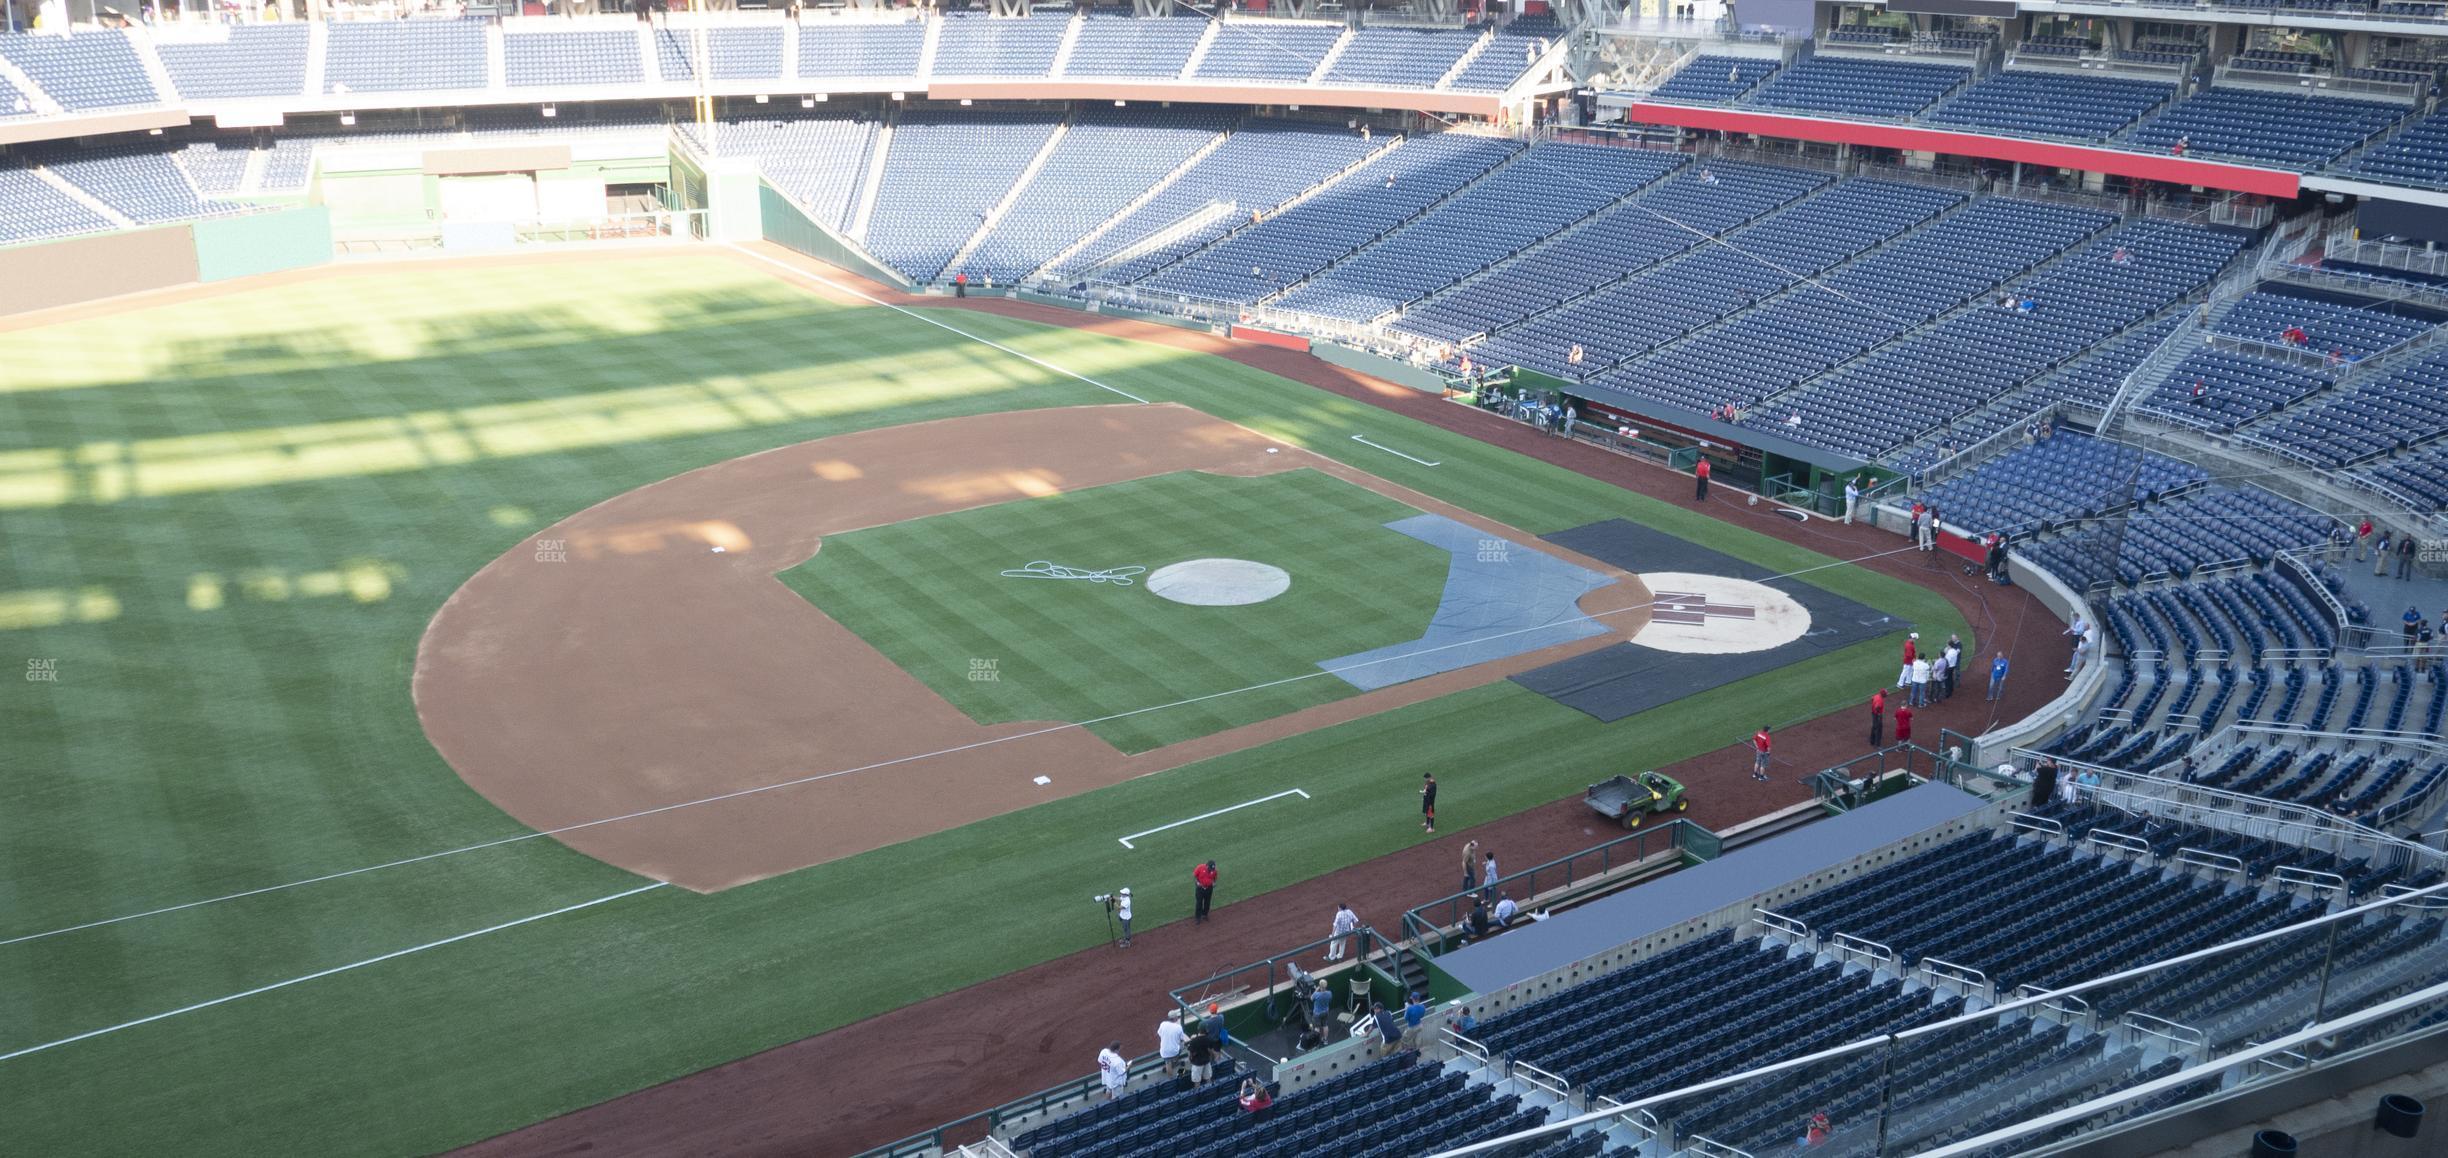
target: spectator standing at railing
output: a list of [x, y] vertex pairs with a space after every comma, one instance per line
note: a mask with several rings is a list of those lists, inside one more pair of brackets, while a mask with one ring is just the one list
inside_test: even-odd
[[1179, 1008], [1168, 1012], [1164, 1021], [1157, 1027], [1158, 1051], [1167, 1078], [1177, 1075], [1180, 1069], [1184, 1045], [1187, 1035], [1182, 1024], [1182, 1015]]
[[2410, 605], [2403, 618], [2402, 631], [2405, 645], [2410, 648], [2416, 643], [2423, 620], [2417, 608]]
[[1459, 892], [1467, 893], [1472, 887], [1480, 846], [1478, 841], [1474, 838], [1467, 841], [1462, 851], [1462, 881]]
[[1324, 960], [1335, 961], [1343, 959], [1349, 951], [1351, 938], [1359, 926], [1359, 919], [1346, 903], [1340, 903], [1332, 920], [1328, 951]]
[[1497, 882], [1500, 875], [1496, 855], [1490, 851], [1485, 853], [1482, 867], [1481, 890], [1483, 903], [1492, 901], [1496, 893]]
[[1118, 1099], [1128, 1079], [1128, 1062], [1119, 1052], [1121, 1042], [1117, 1040], [1109, 1043], [1097, 1056], [1099, 1075], [1107, 1102]]
[[1959, 635], [1951, 635], [1943, 653], [1947, 666], [1947, 674], [1944, 687], [1944, 697], [1951, 699], [1957, 690], [1962, 666], [1962, 645]]
[[2342, 561], [2348, 541], [2354, 536], [2343, 522], [2333, 521], [2327, 537], [2327, 562], [2334, 565]]
[[1944, 698], [1949, 679], [1950, 663], [1949, 652], [1943, 650], [1930, 665], [1929, 689], [1926, 702], [1933, 705]]
[[2360, 523], [2357, 529], [2354, 558], [2357, 563], [2365, 560], [2367, 551], [2371, 543], [2374, 526], [2367, 516]]
[[2054, 798], [2058, 777], [2058, 770], [2053, 758], [2043, 757], [2034, 765], [2031, 791], [2028, 802], [2028, 807], [2037, 808], [2047, 805]]
[[1844, 510], [1843, 521], [1847, 526], [1853, 523], [1861, 492], [1858, 479], [1848, 480], [1844, 489]]
[[1216, 1054], [1220, 1045], [1212, 1035], [1203, 1030], [1185, 1039], [1185, 1053], [1188, 1061], [1190, 1078], [1193, 1086], [1202, 1086], [1212, 1079]]
[[1931, 672], [1931, 664], [1927, 659], [1917, 658], [1913, 661], [1909, 705], [1915, 707], [1926, 706], [1929, 702], [1929, 684]]

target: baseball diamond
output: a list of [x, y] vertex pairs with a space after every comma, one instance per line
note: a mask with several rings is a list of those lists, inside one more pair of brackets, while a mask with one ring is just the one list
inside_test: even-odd
[[0, 2], [0, 667], [0, 883], [0, 1155], [399, 1158], [1606, 1158], [2442, 1151], [2421, 1107], [2448, 1087], [2448, 464], [2448, 4], [2218, 0], [2155, 9], [1808, 3], [874, 4], [297, 0], [130, 6]]

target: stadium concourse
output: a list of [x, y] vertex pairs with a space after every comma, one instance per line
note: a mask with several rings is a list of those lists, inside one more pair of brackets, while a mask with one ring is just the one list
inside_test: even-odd
[[[592, 1154], [756, 1153], [778, 1143], [816, 1153], [851, 1153], [923, 1131], [959, 1108], [993, 1106], [1078, 1077], [1108, 1039], [1145, 1053], [1173, 987], [1225, 964], [1258, 958], [1320, 937], [1337, 903], [1347, 902], [1380, 928], [1394, 924], [1401, 910], [1441, 898], [1457, 850], [1473, 839], [1523, 868], [1585, 849], [1611, 836], [1576, 798], [1501, 819], [1450, 818], [1436, 840], [1312, 881], [1255, 897], [1222, 897], [1210, 924], [1169, 926], [1139, 934], [1127, 954], [1094, 948], [534, 1126], [467, 1149], [472, 1156], [585, 1151]], [[1704, 508], [1711, 516], [1934, 588], [1974, 627], [1982, 665], [1998, 649], [2027, 659], [1998, 702], [1967, 691], [1925, 712], [1918, 729], [1975, 734], [2034, 712], [2063, 692], [2064, 626], [2028, 593], [1967, 577], [1955, 559], [1899, 551], [1892, 533], [1820, 519], [1801, 525], [1724, 488]], [[962, 308], [1206, 351], [1478, 438], [1659, 499], [1689, 502], [1685, 476], [1588, 445], [1546, 437], [1521, 424], [1276, 347], [1230, 342], [1199, 332], [997, 299], [969, 298]], [[1748, 736], [1662, 770], [1691, 786], [1692, 821], [1721, 830], [1812, 799], [1803, 775], [1867, 754], [1864, 687], [1860, 701], [1808, 719], [1775, 712], [1777, 775], [1767, 784], [1751, 780]], [[943, 305], [808, 262], [826, 278], [902, 304]], [[806, 263], [800, 256], [767, 246], [775, 259]]]

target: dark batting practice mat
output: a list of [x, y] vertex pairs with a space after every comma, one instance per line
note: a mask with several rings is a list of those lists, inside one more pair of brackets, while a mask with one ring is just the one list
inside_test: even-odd
[[1765, 583], [1793, 597], [1811, 616], [1811, 627], [1801, 638], [1763, 651], [1733, 654], [1689, 654], [1661, 651], [1634, 643], [1624, 643], [1516, 675], [1513, 682], [1605, 722], [1612, 722], [1687, 696], [1909, 627], [1909, 623], [1796, 579], [1770, 579], [1775, 572], [1637, 523], [1618, 519], [1581, 526], [1544, 537], [1546, 541], [1632, 572], [1681, 572], [1719, 575]]

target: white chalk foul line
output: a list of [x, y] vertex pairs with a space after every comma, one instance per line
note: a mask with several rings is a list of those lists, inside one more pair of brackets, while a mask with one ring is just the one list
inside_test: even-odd
[[83, 1041], [286, 988], [501, 931], [563, 915], [668, 886], [659, 881], [633, 889], [392, 952], [140, 1018], [0, 1054], [0, 1063]]
[[1141, 403], [1149, 400], [961, 329], [942, 321], [883, 300], [815, 273], [786, 263], [767, 255], [749, 250], [735, 243], [725, 243], [728, 248], [776, 267], [794, 276], [815, 282], [897, 312], [997, 350], [1040, 367]]
[[1364, 436], [1355, 434], [1352, 440], [1425, 466], [1433, 467], [1440, 466], [1441, 462], [1428, 461], [1371, 441]]
[[1302, 790], [1293, 789], [1206, 813], [1119, 838], [1120, 843], [1126, 848], [1134, 849], [1133, 840], [1191, 823], [1274, 800], [1296, 795], [1304, 799], [1310, 799], [1309, 794]]

